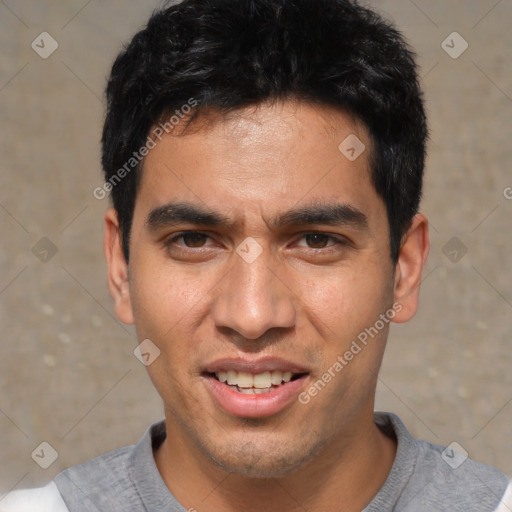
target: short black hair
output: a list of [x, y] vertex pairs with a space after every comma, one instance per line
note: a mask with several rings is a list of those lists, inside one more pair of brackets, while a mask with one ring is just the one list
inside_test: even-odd
[[352, 0], [182, 0], [154, 12], [145, 28], [137, 33], [115, 61], [107, 87], [107, 110], [102, 139], [102, 165], [114, 207], [118, 212], [124, 255], [128, 261], [130, 232], [143, 159], [138, 151], [147, 143], [151, 130], [167, 116], [182, 113], [184, 106], [193, 105], [195, 109], [188, 122], [207, 108], [216, 108], [225, 113], [269, 101], [284, 100], [302, 100], [342, 109], [360, 119], [368, 128], [372, 143], [370, 171], [375, 189], [386, 205], [390, 229], [391, 260], [397, 261], [402, 239], [418, 210], [421, 194], [428, 130], [414, 54], [395, 27], [376, 13]]

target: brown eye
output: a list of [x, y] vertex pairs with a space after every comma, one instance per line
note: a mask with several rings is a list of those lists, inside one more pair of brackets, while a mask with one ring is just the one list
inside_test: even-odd
[[178, 238], [182, 238], [185, 245], [191, 248], [196, 248], [203, 247], [208, 237], [207, 235], [200, 233], [189, 232], [191, 233], [184, 233]]
[[308, 247], [317, 249], [321, 249], [327, 247], [329, 242], [332, 237], [324, 234], [315, 233], [313, 234], [306, 234], [304, 237], [307, 243]]

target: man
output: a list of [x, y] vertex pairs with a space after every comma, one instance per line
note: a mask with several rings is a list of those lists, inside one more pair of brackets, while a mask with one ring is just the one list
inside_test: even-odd
[[108, 108], [102, 140], [106, 184], [94, 194], [112, 193], [113, 207], [105, 214], [105, 250], [117, 318], [135, 326], [148, 372], [165, 405], [165, 420], [150, 427], [137, 446], [126, 447], [65, 471], [43, 489], [14, 492], [0, 503], [1, 510], [104, 511], [367, 511], [511, 511], [512, 494], [508, 478], [496, 469], [469, 460], [450, 465], [445, 460], [459, 455], [411, 437], [397, 416], [374, 412], [374, 394], [390, 323], [408, 321], [416, 312], [421, 275], [429, 247], [427, 219], [419, 212], [427, 129], [413, 56], [398, 32], [374, 13], [349, 0], [186, 0], [156, 13], [115, 62], [107, 90]]

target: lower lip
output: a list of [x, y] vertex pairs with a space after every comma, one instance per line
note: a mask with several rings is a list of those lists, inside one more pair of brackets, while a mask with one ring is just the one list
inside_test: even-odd
[[284, 409], [290, 404], [297, 400], [298, 395], [304, 386], [307, 375], [302, 376], [296, 380], [284, 383], [268, 392], [261, 394], [244, 394], [233, 390], [227, 385], [222, 383], [212, 376], [208, 375], [203, 377], [210, 391], [222, 409], [227, 412], [235, 416], [246, 418], [261, 418], [271, 416], [278, 413]]

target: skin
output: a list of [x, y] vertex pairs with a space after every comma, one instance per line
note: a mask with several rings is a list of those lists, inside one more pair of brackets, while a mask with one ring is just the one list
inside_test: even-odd
[[[295, 401], [281, 412], [265, 418], [240, 418], [227, 413], [214, 401], [201, 375], [205, 365], [219, 358], [276, 356], [295, 362], [310, 370], [303, 391], [316, 382], [361, 333], [397, 302], [402, 308], [392, 321], [407, 322], [416, 312], [421, 274], [429, 247], [427, 219], [418, 213], [403, 240], [397, 265], [390, 260], [389, 229], [385, 206], [371, 184], [369, 171], [370, 141], [364, 125], [345, 113], [326, 107], [291, 101], [246, 109], [227, 116], [211, 111], [201, 116], [192, 130], [166, 136], [146, 158], [134, 213], [128, 266], [123, 256], [116, 212], [111, 209], [106, 214], [105, 250], [109, 271], [109, 286], [119, 320], [136, 326], [139, 342], [149, 337], [162, 353], [147, 369], [164, 405], [168, 437], [155, 453], [155, 461], [165, 483], [182, 505], [200, 511], [335, 511], [360, 511], [370, 502], [386, 480], [395, 457], [396, 443], [374, 426], [373, 415], [376, 383], [389, 329], [389, 324], [306, 405]], [[271, 220], [290, 209], [314, 204], [345, 204], [365, 214], [367, 227], [348, 223], [274, 226]], [[179, 200], [224, 215], [232, 225], [206, 226], [187, 223], [149, 227], [147, 218], [154, 209]], [[339, 152], [338, 145], [351, 133], [364, 142], [367, 150], [352, 163]], [[257, 240], [264, 252], [250, 265], [235, 252], [247, 236]], [[186, 231], [204, 232], [205, 236], [174, 238]], [[310, 232], [333, 236], [305, 237]]]

